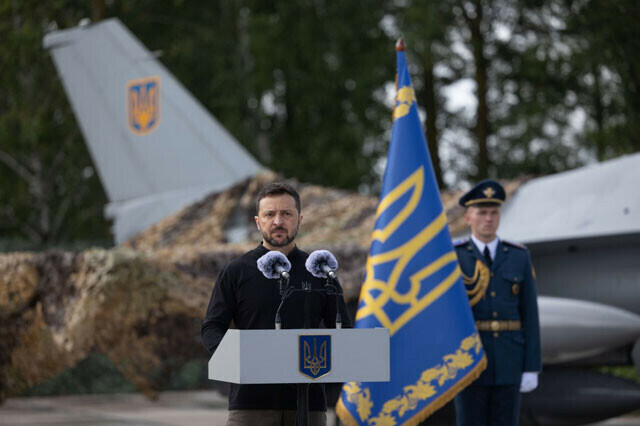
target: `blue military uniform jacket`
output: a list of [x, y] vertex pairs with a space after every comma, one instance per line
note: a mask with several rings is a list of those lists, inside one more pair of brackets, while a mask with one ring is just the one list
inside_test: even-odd
[[[487, 368], [474, 384], [481, 385], [498, 385], [519, 384], [523, 371], [541, 371], [541, 351], [537, 300], [534, 274], [528, 249], [522, 245], [500, 240], [491, 266], [489, 283], [485, 293], [472, 308], [475, 321], [493, 321], [520, 320], [522, 329], [515, 331], [480, 331], [481, 338], [487, 358]], [[473, 277], [478, 259], [486, 266], [486, 260], [469, 237], [454, 244], [462, 272], [466, 277]]]

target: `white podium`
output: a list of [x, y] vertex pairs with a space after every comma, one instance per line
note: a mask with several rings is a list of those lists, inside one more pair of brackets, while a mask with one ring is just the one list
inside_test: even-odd
[[[240, 384], [293, 383], [338, 383], [355, 381], [378, 382], [390, 381], [390, 367], [389, 330], [384, 328], [373, 329], [293, 329], [271, 330], [228, 330], [208, 364], [209, 379]], [[301, 372], [301, 365], [312, 365], [311, 371], [320, 371], [318, 359], [323, 359], [331, 365], [329, 371], [316, 378], [310, 377]], [[316, 364], [311, 363], [313, 354], [319, 354], [322, 349], [321, 343], [327, 340], [326, 336], [330, 336], [330, 344], [325, 346], [325, 357], [315, 358]], [[318, 347], [314, 348], [313, 337], [309, 338], [299, 336], [318, 336]], [[305, 349], [309, 362], [304, 361]], [[310, 341], [305, 345], [306, 340]]]

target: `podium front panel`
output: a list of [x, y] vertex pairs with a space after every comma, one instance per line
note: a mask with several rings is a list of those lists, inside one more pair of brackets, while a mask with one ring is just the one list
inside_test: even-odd
[[[277, 383], [333, 382], [337, 383], [355, 381], [377, 382], [389, 380], [389, 330], [382, 328], [374, 329], [296, 329], [274, 330], [228, 330], [219, 347], [209, 362], [209, 379], [242, 384]], [[330, 349], [330, 358], [325, 359], [322, 349]], [[330, 336], [330, 345], [321, 344], [327, 340], [318, 336]], [[300, 342], [300, 336], [313, 336], [305, 339], [309, 343]], [[299, 360], [301, 349], [303, 354], [303, 361]], [[326, 372], [327, 363], [331, 368]]]

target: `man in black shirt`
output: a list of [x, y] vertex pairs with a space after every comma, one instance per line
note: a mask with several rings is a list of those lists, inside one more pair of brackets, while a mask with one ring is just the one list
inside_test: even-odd
[[[313, 288], [324, 288], [325, 281], [312, 276], [304, 267], [308, 254], [297, 248], [294, 241], [302, 220], [300, 198], [295, 189], [285, 183], [271, 183], [261, 190], [256, 201], [256, 224], [264, 239], [259, 246], [227, 264], [217, 278], [201, 330], [203, 344], [210, 353], [214, 353], [233, 319], [236, 329], [273, 329], [276, 311], [281, 299], [277, 281], [267, 279], [257, 268], [256, 261], [270, 250], [277, 250], [287, 256], [291, 264], [291, 285], [300, 289], [302, 282], [310, 283]], [[297, 402], [296, 386], [291, 384], [249, 385], [230, 384], [228, 425], [295, 425]], [[310, 328], [335, 328], [336, 306], [334, 297], [321, 292], [312, 292], [307, 294], [310, 299]], [[304, 296], [302, 292], [294, 292], [286, 301], [281, 310], [282, 328], [302, 328], [304, 324]], [[309, 425], [326, 425], [326, 398], [323, 384], [310, 384], [309, 389]], [[352, 326], [343, 298], [339, 296], [339, 307], [344, 328]]]

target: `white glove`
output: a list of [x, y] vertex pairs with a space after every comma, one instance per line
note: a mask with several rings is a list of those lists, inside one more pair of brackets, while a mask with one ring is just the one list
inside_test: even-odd
[[520, 393], [526, 393], [532, 391], [537, 388], [538, 384], [538, 372], [523, 372], [520, 387]]

